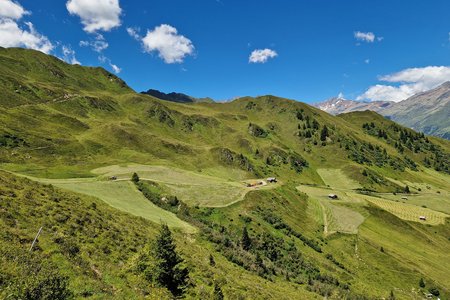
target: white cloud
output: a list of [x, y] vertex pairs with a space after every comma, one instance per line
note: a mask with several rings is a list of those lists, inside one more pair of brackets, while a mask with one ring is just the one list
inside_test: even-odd
[[100, 55], [98, 58], [98, 59], [101, 63], [105, 63], [109, 65], [116, 74], [120, 73], [122, 70], [121, 68], [114, 64], [112, 62], [109, 58], [103, 55]]
[[20, 26], [18, 22], [24, 16], [30, 14], [18, 3], [8, 0], [0, 0], [0, 46], [5, 47], [22, 47], [29, 48], [41, 51], [48, 54], [54, 47], [47, 37], [37, 32], [31, 22], [24, 22], [25, 26]]
[[386, 85], [378, 84], [369, 88], [366, 92], [358, 97], [357, 100], [386, 101], [393, 101], [398, 102], [406, 99], [418, 93], [427, 91], [434, 88], [447, 81], [450, 81], [450, 67], [444, 66], [429, 66], [421, 68], [409, 68], [396, 73], [379, 77], [379, 80], [392, 83], [392, 85]]
[[265, 63], [269, 60], [268, 59], [278, 56], [277, 52], [273, 50], [269, 49], [257, 49], [252, 52], [249, 58], [249, 62], [252, 63]]
[[62, 59], [68, 63], [72, 64], [76, 64], [81, 65], [81, 63], [77, 60], [75, 51], [69, 46], [67, 46], [63, 45], [62, 48], [63, 57]]
[[24, 22], [27, 28], [23, 29], [19, 27], [18, 23], [13, 20], [9, 19], [0, 19], [0, 46], [5, 47], [23, 47], [38, 50], [45, 53], [49, 53], [54, 47], [47, 37], [42, 35], [35, 30], [33, 24], [29, 22]]
[[66, 4], [67, 9], [71, 15], [75, 15], [79, 16], [86, 32], [91, 33], [99, 31], [108, 31], [121, 25], [120, 14], [121, 16], [122, 10], [119, 4], [119, 0], [69, 0]]
[[140, 35], [140, 28], [136, 27], [129, 27], [126, 29], [128, 34], [133, 38], [136, 40], [140, 40], [143, 38]]
[[10, 0], [0, 0], [0, 17], [1, 19], [5, 18], [15, 20], [21, 19], [24, 15], [29, 14], [19, 3], [14, 2]]
[[158, 52], [159, 57], [169, 64], [176, 63], [181, 63], [187, 55], [192, 55], [195, 48], [191, 41], [183, 35], [179, 35], [177, 29], [167, 24], [163, 24], [156, 27], [153, 31], [148, 30], [146, 36], [141, 39], [146, 52], [150, 53], [154, 51]]
[[111, 63], [109, 64], [110, 66], [116, 74], [120, 73], [121, 72], [121, 68], [120, 68], [116, 65]]
[[97, 40], [93, 41], [80, 41], [79, 45], [82, 47], [91, 47], [94, 51], [99, 53], [108, 48], [109, 46], [109, 45], [106, 41], [102, 41]]
[[[372, 43], [375, 41], [376, 37], [374, 33], [370, 32], [364, 32], [356, 31], [355, 33], [354, 31], [354, 36], [357, 40], [366, 42], [371, 43]], [[380, 41], [384, 38], [380, 37], [382, 38], [378, 38], [379, 42]]]

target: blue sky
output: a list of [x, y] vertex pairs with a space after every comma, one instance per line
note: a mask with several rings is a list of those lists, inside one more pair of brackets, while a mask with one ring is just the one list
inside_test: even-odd
[[154, 88], [167, 92], [176, 91], [199, 97], [210, 97], [220, 100], [231, 99], [238, 96], [271, 94], [306, 102], [317, 102], [342, 93], [346, 98], [364, 100], [402, 100], [415, 93], [432, 88], [450, 79], [450, 1], [446, 0], [389, 0], [372, 1], [342, 0], [298, 0], [248, 0], [150, 0], [146, 1], [116, 0], [32, 0], [0, 0], [0, 45], [36, 48], [67, 60], [91, 66], [100, 65], [120, 76], [136, 91]]

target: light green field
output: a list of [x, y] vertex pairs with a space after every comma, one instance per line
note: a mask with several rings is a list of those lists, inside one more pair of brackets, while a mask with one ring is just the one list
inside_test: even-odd
[[338, 194], [340, 200], [330, 200], [327, 195], [335, 192], [331, 189], [307, 186], [302, 185], [297, 187], [298, 190], [308, 195], [308, 209], [319, 224], [323, 224], [324, 228], [324, 234], [327, 235], [338, 232], [352, 234], [356, 234], [358, 231], [358, 227], [363, 223], [365, 218], [360, 213], [339, 204], [355, 202], [361, 202], [362, 200], [357, 197], [348, 195], [348, 193], [340, 190]]
[[166, 223], [172, 227], [177, 227], [189, 232], [195, 232], [195, 228], [187, 223], [181, 220], [171, 213], [156, 206], [143, 196], [136, 188], [133, 183], [126, 181], [97, 181], [90, 179], [48, 180], [40, 180], [46, 183], [50, 183], [58, 187], [72, 191], [96, 197], [107, 203], [113, 207], [131, 214], [142, 217], [157, 223]]
[[318, 174], [319, 174], [326, 185], [332, 187], [330, 188], [339, 189], [356, 189], [361, 187], [359, 183], [353, 180], [346, 175], [344, 173], [341, 169], [317, 169]]
[[[176, 196], [189, 205], [197, 205], [205, 207], [224, 207], [243, 200], [246, 193], [252, 190], [246, 187], [244, 183], [235, 181], [227, 180], [217, 177], [180, 169], [162, 166], [152, 166], [132, 164], [124, 166], [110, 166], [93, 170], [94, 174], [104, 177], [116, 176], [119, 180], [131, 178], [131, 175], [135, 172], [139, 175], [141, 179], [150, 180], [162, 184], [168, 188], [172, 194]], [[270, 188], [277, 185], [270, 185], [259, 188]]]
[[[450, 216], [446, 214], [429, 209], [406, 203], [399, 202], [363, 195], [361, 195], [362, 198], [374, 204], [391, 213], [404, 220], [418, 222], [431, 225], [435, 225], [444, 224], [446, 218]], [[418, 218], [421, 216], [426, 216], [426, 221], [423, 221]]]
[[398, 201], [406, 203], [415, 205], [420, 207], [424, 206], [427, 208], [444, 213], [450, 215], [450, 195], [448, 195], [448, 192], [442, 191], [440, 193], [432, 192], [419, 192], [418, 194], [414, 194], [406, 195], [407, 200], [401, 198], [406, 196], [401, 194], [394, 195], [390, 194], [383, 194], [383, 198], [393, 201]]

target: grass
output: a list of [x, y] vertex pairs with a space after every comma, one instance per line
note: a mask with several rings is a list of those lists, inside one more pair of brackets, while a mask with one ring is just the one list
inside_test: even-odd
[[360, 213], [353, 210], [344, 206], [333, 204], [328, 201], [321, 201], [321, 203], [325, 209], [325, 213], [327, 214], [328, 226], [328, 234], [337, 232], [351, 234], [357, 234], [359, 226], [364, 222], [365, 218]]
[[356, 189], [361, 187], [361, 186], [357, 181], [353, 180], [346, 175], [345, 174], [341, 169], [317, 169], [318, 174], [319, 174], [327, 186], [329, 186], [333, 188], [334, 189]]
[[[245, 195], [253, 189], [246, 188], [244, 182], [233, 181], [230, 179], [226, 180], [218, 177], [172, 167], [130, 164], [121, 166], [117, 165], [100, 168], [91, 171], [95, 174], [104, 177], [117, 176], [118, 179], [129, 179], [134, 172], [138, 173], [141, 179], [155, 181], [167, 187], [170, 193], [178, 197], [191, 206], [197, 205], [203, 207], [224, 207], [243, 200]], [[263, 188], [270, 188], [276, 185], [271, 185]]]
[[365, 218], [359, 212], [355, 211], [350, 208], [343, 206], [343, 204], [350, 203], [361, 203], [361, 199], [342, 190], [337, 191], [339, 200], [331, 200], [328, 198], [328, 194], [337, 192], [333, 189], [308, 186], [302, 185], [297, 187], [298, 190], [308, 195], [309, 204], [308, 208], [315, 217], [318, 222], [324, 225], [324, 232], [325, 236], [338, 232], [352, 234], [356, 234], [358, 231], [358, 227], [363, 223]]
[[[361, 195], [362, 198], [368, 201], [404, 220], [422, 223], [425, 224], [434, 225], [445, 224], [446, 220], [450, 215], [439, 212], [429, 209], [406, 203], [399, 202], [363, 195]], [[420, 216], [425, 216], [426, 220], [424, 221], [419, 219]]]
[[178, 218], [173, 214], [158, 207], [145, 198], [130, 181], [121, 181], [113, 182], [90, 180], [72, 180], [46, 180], [44, 181], [64, 189], [98, 198], [115, 208], [129, 213], [133, 215], [142, 217], [156, 223], [166, 223], [171, 227], [177, 227], [189, 232], [195, 232], [195, 228]]
[[[48, 183], [63, 187], [68, 192], [54, 191], [47, 187], [12, 178], [2, 178], [0, 201], [9, 201], [0, 207], [2, 248], [12, 246], [11, 252], [23, 248], [33, 236], [38, 223], [54, 230], [41, 238], [43, 257], [51, 256], [68, 273], [78, 293], [91, 286], [96, 298], [130, 298], [146, 284], [126, 272], [132, 258], [154, 235], [156, 224], [162, 219], [176, 228], [190, 228], [173, 215], [158, 209], [140, 195], [128, 181], [134, 171], [143, 178], [156, 181], [191, 206], [201, 206], [198, 210], [218, 229], [227, 227], [231, 242], [239, 243], [241, 229], [247, 225], [252, 238], [269, 234], [291, 240], [284, 229], [277, 229], [262, 219], [259, 207], [278, 216], [294, 230], [319, 243], [323, 251], [319, 253], [301, 241], [293, 239], [306, 261], [313, 262], [325, 274], [330, 274], [351, 285], [352, 290], [376, 298], [385, 297], [394, 289], [398, 299], [414, 299], [419, 277], [439, 286], [444, 298], [448, 297], [448, 257], [450, 225], [437, 211], [449, 212], [449, 175], [423, 167], [424, 157], [433, 158], [434, 153], [423, 145], [419, 154], [409, 150], [402, 154], [393, 145], [398, 133], [389, 132], [389, 141], [363, 132], [362, 123], [374, 121], [385, 129], [395, 124], [369, 111], [342, 117], [331, 116], [305, 104], [272, 96], [248, 97], [227, 103], [207, 103], [188, 105], [166, 102], [134, 93], [117, 78], [101, 69], [72, 66], [34, 51], [0, 49], [0, 143], [0, 165], [6, 169], [41, 178], [53, 178]], [[205, 241], [201, 235], [182, 236], [186, 231], [177, 230], [177, 241], [193, 272], [193, 286], [187, 299], [209, 298], [214, 280], [220, 281], [227, 299], [256, 298], [312, 299], [315, 295], [307, 292], [304, 285], [286, 281], [282, 274], [277, 274], [271, 282], [246, 271], [215, 251], [217, 245]], [[74, 228], [83, 259], [66, 258], [52, 238], [61, 232], [70, 237]], [[381, 192], [391, 192], [407, 184], [418, 194], [408, 196], [406, 207], [392, 194], [377, 194], [380, 198], [361, 195], [352, 190], [361, 186]], [[439, 215], [435, 224], [406, 221], [396, 216], [407, 210], [412, 215], [422, 211], [421, 205], [426, 205], [430, 213]], [[243, 184], [248, 180], [274, 176], [280, 179], [280, 184], [259, 189], [246, 189]], [[405, 166], [405, 155], [419, 166], [417, 172], [392, 167], [386, 160]], [[432, 143], [442, 148], [444, 165], [450, 143], [429, 137]], [[264, 137], [249, 134], [249, 123], [256, 124], [268, 134]], [[320, 143], [319, 134], [325, 124], [331, 131], [326, 143]], [[91, 265], [99, 268], [104, 275], [101, 279], [93, 278]], [[367, 155], [372, 161], [367, 163], [350, 161], [350, 154], [362, 159]], [[320, 125], [317, 131], [307, 127], [306, 116]], [[210, 253], [215, 256], [218, 266], [214, 269], [207, 264]], [[341, 199], [331, 202], [326, 196], [335, 192]], [[329, 232], [340, 231], [324, 237], [323, 226], [326, 222]], [[380, 165], [376, 167], [375, 154], [384, 155]], [[105, 179], [112, 175], [120, 177], [115, 183]], [[224, 149], [228, 154], [219, 158], [217, 149]], [[309, 164], [299, 167], [299, 155]], [[295, 189], [301, 182], [315, 185], [298, 187], [302, 194]], [[387, 177], [391, 178], [398, 184], [382, 182]], [[53, 201], [55, 195], [60, 195], [64, 201]], [[325, 254], [332, 254], [336, 261], [325, 258]], [[7, 260], [8, 270], [17, 270]], [[28, 193], [38, 200], [29, 202]], [[97, 203], [98, 211], [92, 208], [92, 203]]]

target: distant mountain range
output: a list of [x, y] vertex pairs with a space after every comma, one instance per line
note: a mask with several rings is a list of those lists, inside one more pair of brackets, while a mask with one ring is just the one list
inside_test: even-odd
[[214, 101], [213, 99], [206, 97], [208, 98], [197, 98], [181, 93], [172, 92], [167, 94], [158, 90], [152, 89], [148, 90], [140, 93], [142, 94], [149, 95], [159, 99], [173, 102], [182, 103], [198, 103], [202, 102], [207, 103], [213, 103]]
[[374, 111], [405, 126], [424, 133], [430, 135], [438, 136], [446, 139], [450, 139], [450, 81], [449, 81], [429, 91], [417, 94], [401, 102], [380, 101], [368, 102], [363, 102], [338, 98], [332, 98], [326, 101], [314, 104], [315, 107], [334, 115], [356, 111], [362, 111], [369, 110]]

